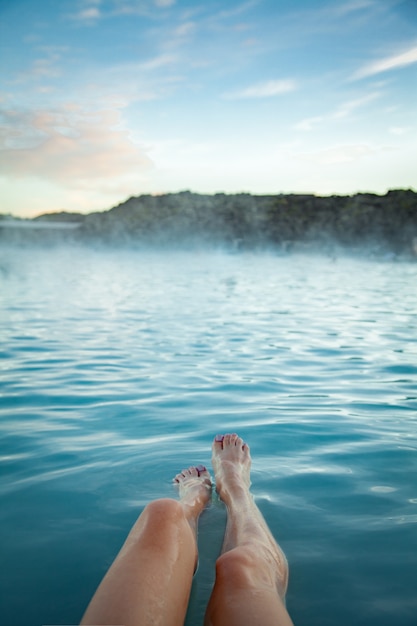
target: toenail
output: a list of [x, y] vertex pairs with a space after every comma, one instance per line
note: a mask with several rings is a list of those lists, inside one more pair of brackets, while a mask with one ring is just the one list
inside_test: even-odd
[[224, 438], [224, 435], [216, 435], [215, 440], [217, 442], [223, 442]]
[[206, 471], [206, 467], [203, 465], [200, 465], [196, 466], [196, 468], [197, 471], [199, 476], [200, 476], [200, 472], [202, 472]]

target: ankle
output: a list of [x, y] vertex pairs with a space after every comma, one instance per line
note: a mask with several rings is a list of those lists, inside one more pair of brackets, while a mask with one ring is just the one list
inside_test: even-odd
[[220, 499], [230, 508], [235, 508], [239, 510], [253, 502], [252, 497], [246, 484], [240, 480], [235, 483], [231, 482], [224, 486], [223, 485], [219, 487], [218, 492]]

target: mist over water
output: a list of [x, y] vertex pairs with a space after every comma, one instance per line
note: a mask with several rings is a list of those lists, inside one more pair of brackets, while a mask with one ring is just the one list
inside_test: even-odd
[[[56, 249], [4, 248], [0, 251], [1, 450], [0, 527], [3, 543], [4, 624], [75, 624], [144, 505], [156, 497], [176, 496], [170, 480], [180, 469], [194, 463], [210, 464], [210, 443], [217, 432], [236, 431], [250, 444], [253, 458], [253, 496], [286, 554], [291, 568], [287, 605], [296, 626], [393, 626], [416, 626], [415, 574], [417, 563], [417, 319], [416, 264], [358, 258], [215, 252], [142, 252], [65, 247]], [[200, 517], [200, 562], [193, 586], [187, 626], [201, 624], [213, 581], [215, 559], [220, 550], [225, 520], [224, 507], [214, 495], [212, 506]]]

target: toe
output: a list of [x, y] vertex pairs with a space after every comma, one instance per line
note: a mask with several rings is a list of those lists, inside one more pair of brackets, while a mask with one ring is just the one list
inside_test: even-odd
[[250, 449], [249, 445], [245, 442], [243, 442], [242, 449], [245, 454], [245, 455], [249, 456], [250, 454]]
[[235, 433], [231, 433], [233, 434], [226, 434], [225, 437], [225, 444], [228, 446], [233, 446], [236, 444], [236, 440], [238, 437], [239, 436]]
[[225, 436], [221, 434], [217, 434], [215, 438], [213, 444], [213, 449], [218, 450], [222, 450], [223, 448], [223, 444], [225, 437]]

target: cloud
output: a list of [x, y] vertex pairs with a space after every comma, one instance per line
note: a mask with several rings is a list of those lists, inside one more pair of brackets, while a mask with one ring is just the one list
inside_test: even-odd
[[314, 116], [316, 117], [312, 117], [304, 119], [297, 123], [294, 127], [295, 130], [304, 131], [309, 131], [313, 130], [316, 126], [323, 122], [326, 118], [323, 116]]
[[181, 24], [176, 28], [174, 32], [174, 36], [179, 38], [186, 37], [194, 33], [196, 29], [196, 23], [192, 21], [188, 21]]
[[404, 135], [409, 134], [412, 129], [411, 127], [401, 127], [395, 126], [397, 127], [390, 127], [389, 129], [389, 133], [396, 136], [400, 136]]
[[293, 91], [296, 89], [296, 84], [294, 80], [286, 79], [288, 80], [271, 80], [256, 84], [239, 91], [225, 93], [223, 97], [227, 99], [251, 99], [272, 97]]
[[152, 58], [146, 61], [136, 64], [137, 69], [140, 71], [145, 71], [150, 72], [163, 67], [170, 66], [176, 63], [179, 58], [174, 54], [163, 53]]
[[417, 63], [417, 46], [416, 46], [402, 53], [384, 58], [365, 65], [354, 73], [352, 77], [354, 79], [360, 79], [384, 72], [389, 71], [407, 66], [411, 64]]
[[28, 80], [34, 80], [55, 79], [61, 77], [62, 73], [62, 69], [61, 67], [63, 55], [67, 52], [68, 48], [65, 46], [42, 46], [37, 49], [43, 55], [32, 60], [28, 70], [20, 72], [13, 81], [17, 83], [25, 82]]
[[249, 0], [242, 2], [231, 8], [226, 8], [216, 12], [216, 18], [223, 20], [224, 19], [234, 18], [240, 15], [249, 11], [254, 8], [256, 8], [259, 3], [259, 0]]
[[98, 19], [101, 15], [100, 10], [96, 7], [91, 7], [81, 11], [77, 14], [77, 18], [81, 20], [93, 20]]
[[101, 18], [106, 18], [118, 15], [151, 15], [157, 12], [161, 9], [167, 9], [175, 5], [176, 0], [109, 0], [105, 3], [100, 0], [82, 0], [82, 4], [80, 9], [76, 13], [72, 14], [72, 18], [87, 23], [91, 23]]
[[310, 117], [302, 120], [294, 125], [294, 129], [300, 131], [311, 131], [321, 124], [327, 124], [333, 120], [345, 118], [352, 114], [356, 110], [367, 105], [382, 96], [380, 92], [372, 92], [361, 97], [351, 100], [349, 100], [341, 104], [336, 110], [325, 115]]
[[345, 3], [334, 6], [331, 10], [335, 16], [339, 17], [343, 17], [352, 13], [369, 9], [370, 8], [374, 8], [376, 4], [373, 0], [353, 0]]
[[317, 37], [340, 35], [342, 41], [349, 32], [356, 40], [359, 30], [371, 24], [375, 31], [378, 15], [386, 10], [386, 4], [381, 0], [349, 0], [345, 2], [337, 2], [333, 1], [293, 3], [293, 9], [286, 11], [284, 10], [280, 16], [280, 37], [276, 40], [292, 48], [296, 42], [311, 42], [316, 46]]
[[155, 5], [160, 8], [164, 8], [169, 7], [174, 5], [176, 0], [153, 0], [155, 1]]
[[72, 15], [72, 18], [78, 20], [82, 22], [90, 23], [95, 21], [102, 17], [102, 14], [100, 8], [101, 0], [83, 0], [82, 7], [76, 13]]
[[382, 96], [379, 92], [373, 92], [371, 93], [356, 99], [347, 101], [340, 105], [337, 110], [333, 113], [332, 117], [337, 119], [346, 117], [352, 113], [355, 110], [364, 106]]
[[101, 181], [107, 182], [134, 176], [153, 166], [145, 151], [133, 142], [122, 125], [119, 111], [104, 110], [92, 113], [72, 106], [56, 111], [41, 110], [31, 113], [4, 112], [5, 123], [0, 129], [1, 148], [0, 153], [0, 170], [4, 175], [16, 178], [35, 177], [72, 188], [97, 185]]
[[377, 149], [368, 144], [362, 143], [358, 144], [340, 145], [306, 153], [300, 153], [296, 155], [298, 159], [320, 165], [334, 165], [354, 162], [365, 157], [373, 156], [382, 150], [386, 152], [387, 148]]
[[[96, 76], [91, 77], [91, 81], [84, 85], [82, 98], [92, 106], [98, 101], [103, 102], [116, 99], [126, 107], [136, 103], [169, 98], [184, 81], [184, 77], [176, 72], [181, 58], [174, 53], [164, 53], [148, 59], [137, 61], [129, 61], [105, 68]], [[73, 97], [80, 99], [77, 92]], [[112, 108], [111, 103], [105, 108]]]

